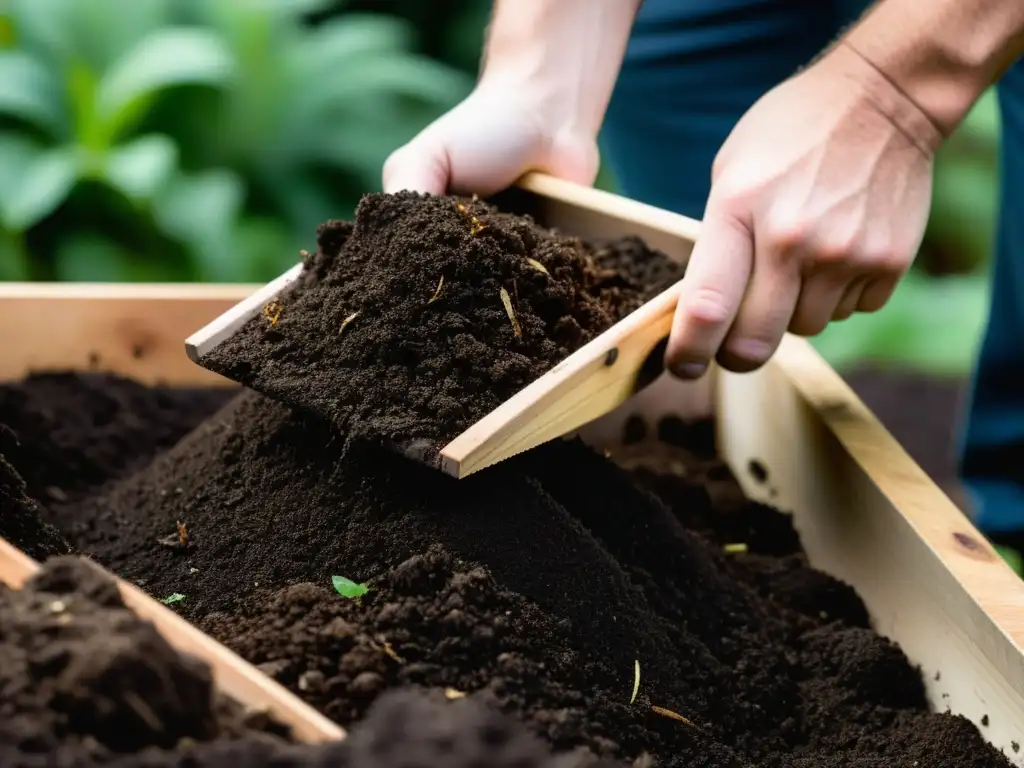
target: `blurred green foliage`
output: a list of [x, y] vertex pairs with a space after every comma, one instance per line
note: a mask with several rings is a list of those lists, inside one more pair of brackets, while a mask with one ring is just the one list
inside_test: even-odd
[[[473, 87], [490, 0], [7, 0], [0, 7], [0, 279], [144, 281], [266, 281], [295, 262], [298, 249], [312, 246], [316, 226], [326, 218], [350, 216], [361, 194], [380, 189], [380, 168], [388, 153], [461, 99]], [[987, 307], [987, 273], [997, 207], [999, 119], [995, 93], [987, 93], [938, 156], [932, 216], [916, 268], [884, 311], [835, 325], [814, 341], [834, 364], [845, 365], [867, 357], [948, 372], [966, 373]], [[614, 190], [614, 180], [603, 171], [597, 186]]]
[[468, 93], [473, 79], [463, 70], [418, 53], [414, 23], [399, 16], [347, 9], [323, 0], [9, 0], [1, 24], [0, 79], [0, 279], [261, 281], [271, 278], [296, 260], [299, 247], [310, 245], [317, 225], [328, 217], [350, 215], [362, 192], [379, 188], [381, 165], [389, 152]]

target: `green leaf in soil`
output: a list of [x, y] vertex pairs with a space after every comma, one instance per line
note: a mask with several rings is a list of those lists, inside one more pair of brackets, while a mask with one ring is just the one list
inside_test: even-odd
[[174, 593], [163, 599], [162, 598], [161, 602], [166, 605], [170, 605], [184, 600], [186, 596], [180, 593]]
[[332, 575], [332, 583], [336, 591], [345, 598], [357, 598], [367, 593], [369, 589], [365, 584], [357, 583], [343, 576]]
[[111, 141], [132, 127], [159, 92], [166, 88], [183, 85], [220, 85], [230, 77], [234, 70], [234, 62], [229, 50], [215, 33], [208, 30], [181, 27], [161, 29], [145, 37], [106, 73], [99, 86], [97, 96], [98, 114], [105, 127], [107, 139]]

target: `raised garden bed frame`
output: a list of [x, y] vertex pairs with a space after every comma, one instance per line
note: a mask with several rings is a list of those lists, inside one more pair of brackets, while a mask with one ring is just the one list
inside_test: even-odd
[[[980, 727], [982, 735], [1021, 767], [1024, 759], [1024, 585], [953, 502], [908, 455], [841, 378], [804, 339], [788, 336], [773, 359], [756, 373], [740, 375], [714, 370], [699, 383], [683, 383], [664, 376], [616, 411], [587, 426], [581, 433], [592, 445], [614, 452], [627, 418], [639, 415], [649, 426], [648, 435], [663, 416], [695, 417], [716, 413], [719, 450], [748, 495], [792, 514], [811, 564], [853, 585], [865, 602], [878, 632], [898, 642], [912, 661], [921, 667], [932, 707], [964, 715]], [[34, 370], [103, 370], [130, 376], [142, 382], [192, 386], [232, 384], [188, 361], [182, 342], [187, 336], [260, 287], [255, 285], [0, 284], [0, 380], [15, 380]], [[342, 739], [345, 733], [258, 671], [133, 586], [121, 582], [128, 604], [155, 624], [176, 645], [209, 661], [221, 688], [244, 704], [267, 708], [305, 740]], [[28, 557], [0, 539], [0, 580], [18, 586], [36, 566]]]

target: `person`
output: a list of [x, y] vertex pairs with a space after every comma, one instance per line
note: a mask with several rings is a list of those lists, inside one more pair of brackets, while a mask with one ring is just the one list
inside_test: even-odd
[[960, 449], [959, 470], [972, 499], [974, 521], [993, 542], [1021, 547], [1024, 536], [1024, 420], [1024, 289], [1024, 62], [1024, 3], [1019, 0], [600, 0], [495, 0], [477, 85], [469, 96], [393, 153], [383, 167], [383, 190], [492, 194], [530, 168], [589, 185], [595, 181], [602, 149], [624, 195], [703, 220], [684, 280], [664, 362], [676, 376], [700, 378], [712, 359], [731, 372], [754, 371], [769, 359], [786, 331], [812, 337], [833, 321], [882, 308], [914, 260], [929, 216], [934, 153], [988, 88], [997, 82], [1002, 123], [1000, 207], [989, 320], [980, 350]]

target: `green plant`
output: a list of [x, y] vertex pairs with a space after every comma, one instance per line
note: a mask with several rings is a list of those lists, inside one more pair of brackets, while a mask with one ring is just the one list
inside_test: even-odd
[[357, 598], [363, 596], [369, 591], [369, 587], [364, 584], [355, 582], [343, 576], [335, 575], [331, 577], [333, 586], [338, 593], [344, 597], [349, 598]]
[[4, 18], [10, 44], [0, 54], [0, 278], [266, 280], [296, 260], [298, 247], [310, 244], [316, 226], [326, 218], [350, 216], [361, 194], [379, 188], [380, 167], [388, 152], [467, 93], [472, 81], [462, 73], [414, 53], [412, 29], [397, 18], [368, 14], [341, 14], [313, 27], [305, 23], [307, 16], [330, 3], [323, 0], [133, 0], [129, 4], [107, 0], [10, 0]]

